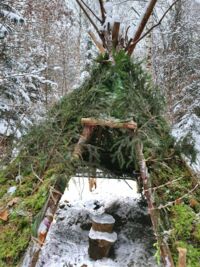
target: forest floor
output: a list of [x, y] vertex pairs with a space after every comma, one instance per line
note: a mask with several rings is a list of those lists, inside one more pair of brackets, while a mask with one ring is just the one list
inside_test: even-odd
[[[97, 189], [89, 193], [88, 183], [88, 179], [76, 178], [72, 178], [69, 183], [69, 187], [66, 191], [60, 203], [56, 218], [52, 224], [45, 243], [40, 254], [39, 260], [36, 267], [70, 267], [74, 266], [79, 267], [83, 266], [86, 267], [130, 267], [157, 267], [156, 261], [154, 256], [156, 252], [153, 245], [155, 241], [150, 221], [145, 204], [140, 195], [136, 193], [136, 182], [130, 181], [107, 179], [97, 179]], [[90, 259], [88, 255], [88, 236], [91, 225], [91, 215], [103, 212], [110, 214], [115, 218], [115, 223], [114, 230], [117, 234], [118, 238], [112, 250], [109, 258], [96, 261]], [[100, 205], [99, 209], [95, 210], [96, 204]]]

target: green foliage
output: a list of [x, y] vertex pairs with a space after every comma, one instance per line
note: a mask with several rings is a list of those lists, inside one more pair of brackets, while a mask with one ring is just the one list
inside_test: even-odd
[[187, 240], [190, 238], [193, 227], [194, 222], [196, 217], [196, 215], [192, 209], [189, 206], [185, 205], [177, 205], [172, 208], [173, 217], [172, 221], [172, 225], [173, 225], [176, 237], [179, 240]]
[[154, 256], [154, 258], [155, 258], [158, 265], [160, 266], [161, 261], [160, 248], [158, 243], [157, 241], [154, 245], [155, 249], [156, 247], [156, 252]]
[[27, 226], [27, 222], [26, 220], [22, 218], [18, 218], [15, 222], [10, 225], [6, 225], [1, 229], [0, 234], [1, 245], [0, 248], [0, 260], [1, 266], [16, 266], [18, 261], [20, 260], [20, 258], [23, 254], [30, 240], [30, 236], [31, 232], [30, 225], [30, 223], [28, 228]]
[[200, 245], [200, 222], [197, 222], [194, 229], [193, 235], [196, 242], [196, 243]]
[[199, 267], [200, 265], [200, 247], [194, 247], [194, 245], [186, 243], [187, 242], [180, 241], [176, 243], [177, 247], [186, 248], [187, 250], [186, 258], [187, 260], [187, 267]]

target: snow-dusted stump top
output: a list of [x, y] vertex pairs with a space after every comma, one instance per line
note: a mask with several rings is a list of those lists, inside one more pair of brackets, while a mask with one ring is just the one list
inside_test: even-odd
[[101, 214], [103, 215], [92, 216], [92, 221], [96, 223], [103, 224], [113, 224], [115, 223], [115, 219], [113, 218], [114, 217], [108, 214]]
[[112, 243], [116, 242], [117, 238], [117, 234], [115, 232], [111, 233], [103, 232], [96, 231], [92, 229], [91, 229], [89, 233], [89, 237], [90, 239], [99, 240], [105, 240]]

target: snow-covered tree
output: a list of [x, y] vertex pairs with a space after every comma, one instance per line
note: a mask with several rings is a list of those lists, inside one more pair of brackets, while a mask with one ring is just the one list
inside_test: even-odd
[[[199, 91], [200, 81], [200, 75], [198, 63], [200, 59], [199, 47], [200, 35], [199, 25], [200, 17], [200, 4], [195, 1], [187, 1], [183, 0], [177, 2], [174, 9], [169, 14], [163, 25], [158, 28], [153, 37], [154, 47], [153, 57], [155, 76], [156, 80], [163, 92], [166, 96], [168, 105], [168, 111], [169, 117], [174, 127], [173, 132], [177, 139], [185, 143], [185, 148], [189, 153], [194, 143], [194, 157], [195, 155], [195, 149], [197, 153], [197, 164], [200, 160], [200, 143], [198, 137], [200, 133], [199, 131], [200, 121], [199, 109], [200, 97]], [[170, 4], [166, 2], [166, 8]]]

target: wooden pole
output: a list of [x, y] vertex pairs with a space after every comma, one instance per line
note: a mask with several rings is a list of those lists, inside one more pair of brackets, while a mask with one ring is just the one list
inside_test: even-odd
[[73, 156], [71, 157], [76, 158], [77, 158], [77, 159], [81, 157], [82, 152], [83, 148], [83, 145], [88, 141], [91, 136], [93, 132], [94, 128], [95, 127], [91, 126], [86, 125], [86, 127], [85, 125], [82, 133], [77, 144], [75, 146], [74, 153], [73, 151]]
[[100, 7], [102, 19], [102, 24], [104, 24], [106, 18], [105, 14], [105, 10], [103, 2], [103, 0], [99, 0]]
[[100, 43], [97, 39], [94, 33], [90, 31], [88, 33], [90, 36], [92, 40], [96, 46], [99, 50], [101, 54], [104, 54], [106, 51], [104, 47], [103, 48], [103, 44]]
[[114, 22], [114, 24], [112, 34], [112, 38], [113, 48], [116, 48], [118, 44], [120, 26], [120, 22]]
[[98, 126], [114, 128], [121, 128], [130, 129], [134, 130], [137, 129], [137, 123], [131, 120], [132, 121], [122, 122], [114, 120], [94, 119], [96, 118], [82, 118], [81, 121], [82, 124], [86, 126], [94, 126], [92, 127]]
[[142, 144], [138, 142], [137, 144], [136, 142], [136, 152], [139, 163], [140, 171], [140, 175], [143, 183], [144, 191], [145, 196], [147, 200], [148, 208], [153, 228], [155, 234], [161, 251], [161, 256], [163, 260], [164, 264], [164, 266], [167, 266], [174, 267], [174, 264], [170, 249], [169, 248], [167, 243], [160, 237], [159, 232], [159, 214], [156, 210], [153, 203], [154, 203], [153, 199], [152, 199], [151, 184], [148, 173], [148, 169], [147, 168], [146, 163], [143, 152], [143, 148]]
[[153, 11], [153, 9], [157, 2], [157, 0], [150, 0], [148, 4], [147, 5], [145, 12], [137, 28], [133, 37], [133, 39], [131, 39], [126, 49], [128, 51], [128, 55], [131, 56], [135, 48], [137, 40], [139, 39], [149, 19]]
[[102, 36], [97, 26], [90, 16], [89, 15], [85, 9], [82, 3], [78, 0], [76, 0], [77, 3], [85, 14], [87, 18], [88, 18], [90, 22], [93, 26], [101, 39], [102, 39]]
[[177, 249], [179, 253], [178, 266], [179, 267], [186, 267], [186, 257], [187, 249], [186, 248], [182, 248], [178, 247]]

